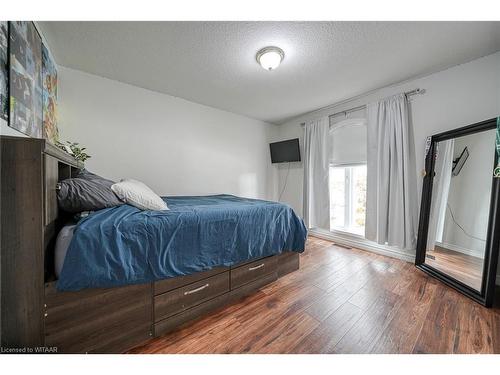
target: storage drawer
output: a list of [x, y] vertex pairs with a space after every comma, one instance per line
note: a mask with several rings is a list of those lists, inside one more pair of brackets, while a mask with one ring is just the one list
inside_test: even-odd
[[277, 268], [276, 256], [274, 256], [265, 258], [231, 269], [231, 288], [232, 290], [253, 281], [265, 276], [271, 273], [276, 272]]
[[276, 280], [277, 278], [277, 272], [271, 272], [271, 273], [260, 278], [228, 293], [223, 294], [200, 304], [185, 311], [162, 320], [154, 324], [154, 335], [159, 336], [169, 332], [180, 327], [188, 322], [198, 319], [215, 310], [229, 303], [235, 302], [241, 298], [251, 294], [260, 288]]
[[208, 300], [181, 313], [172, 316], [155, 323], [154, 326], [154, 335], [159, 336], [169, 332], [180, 327], [184, 324], [202, 317], [206, 314], [213, 311], [227, 303], [230, 298], [230, 293], [226, 293]]
[[171, 291], [155, 296], [154, 301], [155, 320], [156, 322], [181, 312], [191, 307], [195, 306], [229, 291], [229, 272], [227, 271], [211, 277], [201, 280]]
[[229, 270], [229, 268], [221, 266], [222, 267], [216, 267], [210, 270], [199, 272], [190, 275], [180, 276], [154, 282], [154, 294], [158, 295], [193, 283], [224, 272]]

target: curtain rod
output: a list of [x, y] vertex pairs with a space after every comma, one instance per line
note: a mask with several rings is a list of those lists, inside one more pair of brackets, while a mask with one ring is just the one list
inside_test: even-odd
[[[343, 114], [345, 116], [350, 113], [358, 111], [366, 108], [366, 104], [358, 106], [342, 111], [337, 112], [327, 116], [330, 118]], [[414, 95], [419, 95], [425, 93], [425, 89], [416, 88], [416, 89], [409, 91], [403, 93], [408, 97]], [[304, 126], [305, 126], [305, 122], [303, 122], [299, 125]]]

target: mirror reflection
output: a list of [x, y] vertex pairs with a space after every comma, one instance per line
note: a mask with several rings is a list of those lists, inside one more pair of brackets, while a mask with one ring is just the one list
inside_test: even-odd
[[425, 263], [480, 292], [481, 288], [489, 214], [491, 196], [495, 130], [489, 130], [436, 143], [435, 166], [435, 175], [433, 180], [432, 197], [429, 221]]

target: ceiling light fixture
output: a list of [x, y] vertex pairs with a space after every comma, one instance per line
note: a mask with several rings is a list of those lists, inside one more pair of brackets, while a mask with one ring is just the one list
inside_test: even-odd
[[280, 64], [284, 58], [284, 51], [278, 47], [271, 46], [260, 49], [257, 53], [256, 58], [257, 62], [266, 70], [275, 70]]

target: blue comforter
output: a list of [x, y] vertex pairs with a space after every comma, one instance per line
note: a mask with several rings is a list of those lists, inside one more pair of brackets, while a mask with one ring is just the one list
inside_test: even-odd
[[250, 259], [278, 254], [285, 250], [303, 252], [307, 233], [304, 223], [289, 206], [280, 203], [235, 197], [227, 194], [201, 197], [166, 197], [170, 211], [143, 211], [128, 205], [99, 210], [79, 222], [69, 247], [56, 289], [63, 291], [74, 291], [86, 288], [99, 288], [144, 283], [210, 269], [217, 266], [230, 266]]

